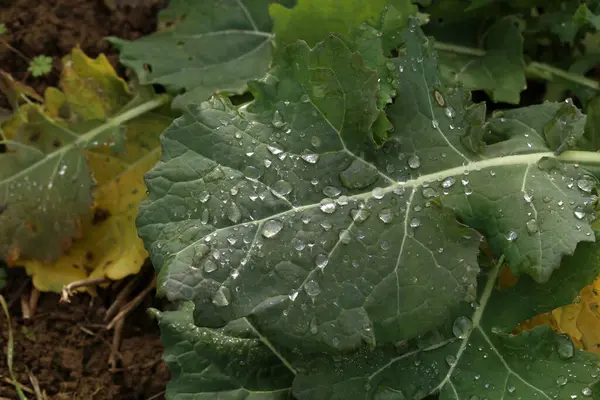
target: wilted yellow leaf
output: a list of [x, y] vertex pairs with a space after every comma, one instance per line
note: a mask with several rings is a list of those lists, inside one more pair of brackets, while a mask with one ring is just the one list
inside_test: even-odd
[[[90, 278], [101, 277], [117, 280], [138, 272], [147, 256], [143, 243], [138, 237], [135, 221], [140, 202], [145, 198], [146, 189], [142, 177], [160, 158], [159, 135], [172, 121], [171, 116], [154, 112], [142, 115], [123, 126], [126, 140], [119, 144], [119, 152], [115, 153], [114, 145], [88, 152], [88, 162], [96, 183], [94, 191], [94, 205], [88, 218], [82, 220], [82, 236], [55, 262], [44, 262], [28, 259], [18, 260], [17, 264], [25, 267], [36, 288], [42, 291], [60, 292], [64, 286], [74, 281]], [[47, 117], [66, 123], [79, 124], [105, 120], [137, 102], [145, 101], [154, 94], [150, 88], [141, 88], [133, 95], [124, 81], [119, 77], [103, 55], [95, 59], [88, 58], [80, 49], [74, 49], [72, 53], [63, 59], [65, 66], [59, 85], [61, 89], [49, 88], [44, 92], [44, 105], [24, 104], [11, 120], [1, 125], [7, 136], [29, 121], [21, 110], [38, 106]]]

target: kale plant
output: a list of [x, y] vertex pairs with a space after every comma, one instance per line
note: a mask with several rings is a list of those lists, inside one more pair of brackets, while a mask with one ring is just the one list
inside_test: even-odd
[[[598, 181], [594, 172], [600, 161], [598, 129], [570, 98], [488, 112], [486, 101], [473, 101], [470, 90], [482, 89], [495, 101], [518, 104], [528, 70], [570, 77], [575, 74], [539, 62], [533, 66], [522, 59], [531, 33], [517, 23], [531, 21], [517, 10], [521, 2], [449, 1], [455, 5], [469, 3], [465, 16], [486, 7], [498, 15], [488, 26], [483, 49], [468, 52], [464, 44], [441, 44], [425, 34], [436, 27], [425, 23], [438, 12], [435, 3], [430, 14], [407, 1], [300, 1], [293, 9], [272, 3], [267, 14], [267, 1], [214, 1], [199, 7], [211, 23], [193, 26], [189, 20], [143, 42], [120, 43], [124, 60], [134, 66], [153, 61], [136, 59], [149, 44], [180, 42], [173, 59], [182, 58], [193, 44], [195, 67], [176, 71], [177, 81], [166, 56], [146, 76], [147, 82], [162, 83], [175, 92], [188, 90], [178, 104], [185, 113], [162, 134], [162, 159], [146, 177], [149, 196], [139, 211], [138, 228], [159, 274], [159, 292], [181, 305], [177, 311], [154, 312], [160, 322], [167, 361], [174, 375], [167, 392], [168, 399], [428, 399], [527, 399], [600, 398], [598, 356], [574, 346], [570, 338], [545, 325], [516, 332], [518, 323], [573, 301], [581, 288], [598, 276], [600, 255], [594, 223]], [[256, 36], [269, 41], [268, 72], [246, 84], [253, 100], [234, 106], [227, 87], [243, 91], [237, 78], [262, 71], [252, 58], [262, 47]], [[594, 80], [581, 76], [565, 88], [590, 95], [577, 97], [577, 102], [593, 102]], [[594, 21], [597, 6], [586, 6], [590, 21], [579, 25], [572, 37], [581, 37]], [[226, 73], [222, 63], [240, 68], [231, 86], [219, 86]], [[201, 70], [221, 74], [210, 90], [203, 86]], [[513, 286], [502, 284], [501, 276], [511, 273], [519, 279]], [[226, 51], [229, 46], [241, 52], [235, 65]], [[518, 47], [497, 50], [515, 37]], [[452, 46], [462, 49], [462, 55], [448, 58]], [[207, 90], [221, 92], [205, 100]]]

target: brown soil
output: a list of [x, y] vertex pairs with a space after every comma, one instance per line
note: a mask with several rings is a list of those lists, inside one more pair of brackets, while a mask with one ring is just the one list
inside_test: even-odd
[[[108, 363], [113, 335], [112, 331], [105, 330], [104, 313], [114, 298], [115, 290], [110, 289], [100, 292], [98, 296], [93, 298], [88, 295], [75, 295], [69, 304], [59, 302], [59, 296], [55, 294], [42, 294], [36, 314], [32, 319], [23, 320], [19, 298], [25, 277], [21, 275], [11, 278], [3, 294], [12, 304], [10, 311], [15, 344], [13, 367], [17, 380], [29, 389], [33, 389], [30, 374], [39, 382], [40, 389], [46, 392], [48, 400], [129, 400], [164, 399], [163, 393], [170, 376], [167, 368], [162, 359], [162, 348], [156, 323], [148, 317], [145, 310], [152, 306], [162, 307], [150, 296], [125, 320], [120, 349], [120, 358], [116, 369], [111, 371]], [[0, 310], [0, 399], [19, 399], [13, 386], [5, 381], [8, 375], [7, 357], [8, 345], [8, 333], [5, 315]], [[37, 398], [33, 393], [25, 392], [28, 398]]]
[[[167, 0], [0, 0], [0, 22], [6, 25], [6, 33], [0, 37], [0, 67], [17, 79], [23, 80], [41, 94], [47, 85], [56, 85], [60, 75], [61, 57], [69, 53], [73, 47], [78, 45], [91, 57], [104, 52], [115, 66], [118, 54], [104, 38], [109, 35], [132, 40], [153, 32], [156, 28], [156, 15], [159, 9], [167, 4]], [[42, 78], [33, 78], [27, 72], [28, 60], [38, 55], [45, 55], [53, 58], [53, 72]], [[0, 107], [9, 107], [6, 99], [0, 95]], [[6, 42], [18, 50], [22, 56], [7, 47]]]

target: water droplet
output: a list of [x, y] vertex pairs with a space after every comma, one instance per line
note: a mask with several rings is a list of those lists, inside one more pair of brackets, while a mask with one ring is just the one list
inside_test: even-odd
[[398, 69], [401, 74], [404, 70], [404, 68], [401, 64], [398, 68]]
[[322, 193], [326, 196], [332, 198], [334, 198], [340, 195], [341, 194], [341, 190], [339, 188], [332, 186], [325, 186], [327, 187], [323, 188]]
[[205, 272], [209, 273], [214, 272], [218, 268], [216, 264], [211, 260], [207, 260], [204, 264], [204, 266], [203, 267]]
[[574, 347], [573, 343], [569, 337], [565, 335], [559, 335], [557, 338], [558, 343], [557, 344], [557, 351], [560, 358], [565, 359], [571, 359], [574, 355]]
[[585, 211], [584, 210], [581, 206], [577, 206], [574, 210], [573, 212], [575, 217], [580, 220], [582, 220], [586, 215]]
[[329, 259], [327, 255], [323, 253], [316, 255], [315, 262], [316, 266], [322, 270], [328, 265], [329, 261]]
[[453, 119], [456, 114], [455, 110], [451, 107], [449, 106], [445, 109], [445, 113], [447, 117]]
[[328, 199], [325, 199], [320, 205], [320, 210], [325, 213], [330, 214], [334, 213], [336, 210], [336, 203]]
[[344, 244], [349, 244], [351, 241], [352, 237], [349, 231], [345, 229], [343, 230], [341, 230], [339, 234], [339, 241]]
[[417, 155], [413, 155], [409, 157], [408, 162], [408, 166], [413, 169], [415, 169], [419, 168], [421, 164], [420, 159]]
[[588, 387], [582, 389], [582, 395], [586, 397], [591, 397], [593, 393], [591, 389]]
[[219, 307], [223, 307], [229, 305], [229, 304], [231, 297], [230, 291], [227, 287], [221, 286], [217, 291], [213, 297], [212, 302], [214, 304]]
[[310, 98], [308, 94], [304, 94], [300, 97], [300, 101], [303, 103], [308, 103], [310, 100]]
[[389, 249], [390, 247], [390, 246], [389, 242], [384, 240], [384, 241], [381, 242], [380, 247], [384, 251]]
[[507, 388], [507, 389], [509, 393], [512, 393], [516, 391], [516, 387], [512, 385]]
[[560, 386], [565, 386], [567, 384], [568, 380], [566, 376], [560, 375], [559, 375], [556, 380], [556, 383]]
[[248, 179], [255, 180], [259, 179], [261, 177], [262, 173], [259, 169], [253, 166], [248, 166], [244, 168], [244, 174]]
[[433, 198], [437, 196], [437, 192], [432, 188], [431, 187], [427, 187], [422, 190], [422, 194], [424, 198], [428, 199]]
[[296, 290], [292, 290], [288, 296], [288, 297], [291, 301], [295, 301], [298, 296], [299, 292]]
[[319, 285], [316, 281], [312, 280], [310, 280], [304, 284], [304, 288], [306, 292], [309, 296], [314, 297], [321, 293], [321, 289]]
[[468, 184], [466, 186], [465, 184], [463, 190], [465, 194], [465, 195], [469, 196], [470, 195], [474, 192], [473, 191], [472, 187]]
[[527, 230], [530, 235], [532, 235], [538, 232], [539, 230], [539, 228], [536, 220], [535, 219], [531, 219], [527, 221], [526, 226]]
[[311, 145], [314, 147], [320, 147], [322, 142], [320, 138], [317, 136], [313, 136], [311, 139]]
[[379, 219], [386, 224], [391, 222], [393, 218], [393, 214], [391, 210], [392, 209], [386, 208], [384, 209], [382, 209], [379, 213]]
[[460, 339], [465, 339], [469, 334], [473, 327], [472, 321], [468, 318], [463, 316], [459, 316], [454, 322], [452, 327], [452, 331], [455, 336]]
[[434, 129], [438, 129], [439, 127], [439, 122], [435, 119], [434, 118], [431, 122], [431, 124]]
[[506, 240], [510, 242], [511, 242], [515, 241], [518, 237], [518, 233], [514, 231], [509, 231], [507, 235], [506, 236]]
[[421, 223], [419, 219], [415, 217], [416, 218], [412, 218], [409, 224], [411, 226], [409, 227], [415, 228], [419, 227]]
[[227, 210], [227, 215], [228, 219], [234, 223], [238, 223], [241, 219], [242, 215], [240, 210], [236, 203], [231, 203], [228, 209]]
[[281, 230], [282, 230], [283, 226], [282, 222], [278, 220], [269, 220], [264, 223], [261, 233], [266, 238], [271, 238], [278, 234]]
[[305, 161], [310, 164], [315, 164], [317, 163], [319, 159], [319, 155], [311, 150], [308, 149], [304, 149], [301, 155], [301, 158]]
[[360, 208], [362, 209], [355, 209], [351, 210], [351, 216], [355, 222], [360, 223], [364, 222], [370, 215], [370, 211]]
[[385, 194], [383, 189], [381, 187], [377, 187], [373, 189], [371, 195], [372, 193], [373, 198], [378, 199], [378, 200], [383, 198]]
[[434, 96], [439, 106], [444, 107], [445, 105], [445, 101], [443, 96], [439, 91], [435, 90], [434, 92]]
[[292, 190], [292, 185], [288, 182], [284, 180], [278, 180], [272, 187], [272, 192], [277, 195], [284, 196], [288, 195]]
[[273, 145], [268, 145], [267, 148], [271, 154], [276, 155], [283, 153], [283, 148], [282, 150], [279, 146]]
[[527, 203], [531, 203], [533, 200], [533, 194], [529, 192], [524, 192], [523, 198]]
[[456, 182], [456, 179], [453, 177], [451, 176], [446, 178], [442, 181], [441, 186], [444, 188], [449, 188], [453, 186]]
[[583, 177], [577, 181], [577, 184], [578, 188], [585, 192], [590, 193], [593, 189], [595, 185], [594, 179], [588, 176]]
[[208, 209], [204, 209], [201, 215], [201, 217], [200, 222], [205, 225], [207, 224], [210, 216], [209, 214], [209, 210]]
[[445, 358], [446, 362], [449, 366], [453, 366], [456, 362], [456, 357], [452, 355], [447, 355]]
[[328, 220], [325, 220], [321, 221], [320, 225], [325, 231], [329, 231], [333, 226], [331, 222]]
[[347, 205], [349, 201], [348, 197], [343, 195], [336, 199], [336, 203], [339, 205]]
[[336, 346], [338, 346], [340, 342], [339, 338], [335, 337], [332, 340], [333, 347], [334, 346], [338, 347]]
[[283, 118], [278, 110], [276, 110], [273, 115], [273, 118], [272, 123], [275, 128], [281, 128], [285, 124]]

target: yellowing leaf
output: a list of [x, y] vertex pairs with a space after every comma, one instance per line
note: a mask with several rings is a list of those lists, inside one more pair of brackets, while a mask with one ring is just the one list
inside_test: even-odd
[[[92, 172], [96, 185], [93, 191], [94, 202], [89, 214], [81, 222], [81, 237], [75, 240], [65, 253], [54, 261], [44, 261], [36, 259], [19, 259], [16, 264], [23, 265], [38, 290], [60, 292], [64, 286], [74, 281], [96, 277], [105, 277], [116, 280], [138, 272], [147, 256], [146, 250], [138, 236], [135, 224], [138, 208], [146, 193], [143, 176], [156, 162], [160, 156], [159, 134], [173, 121], [169, 115], [151, 112], [130, 120], [118, 127], [120, 131], [106, 137], [104, 146], [86, 152], [87, 165]], [[78, 47], [72, 53], [63, 59], [65, 65], [58, 88], [48, 88], [44, 94], [44, 103], [40, 105], [30, 103], [21, 107], [11, 120], [3, 124], [4, 137], [12, 137], [32, 123], [28, 117], [30, 108], [36, 110], [46, 119], [60, 125], [77, 126], [94, 125], [156, 97], [151, 88], [137, 88], [132, 92], [103, 55], [95, 59], [88, 58]], [[127, 140], [118, 141], [121, 136]]]

